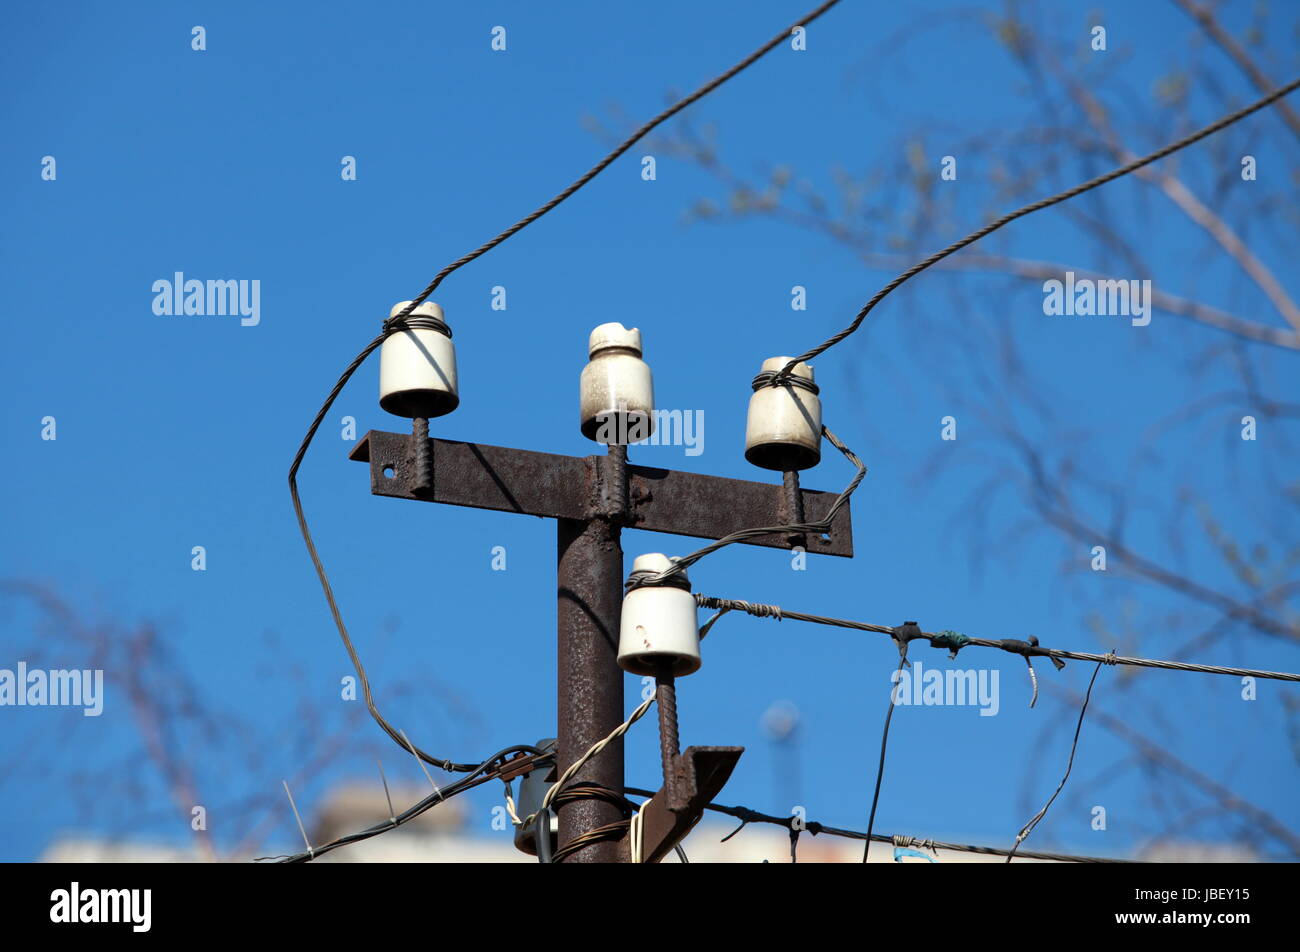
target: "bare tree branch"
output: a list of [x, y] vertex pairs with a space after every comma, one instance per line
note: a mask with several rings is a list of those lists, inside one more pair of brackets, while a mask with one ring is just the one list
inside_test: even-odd
[[[1175, 4], [1195, 20], [1204, 32], [1233, 60], [1261, 93], [1268, 93], [1276, 88], [1258, 67], [1248, 53], [1223, 29], [1209, 8], [1200, 6], [1193, 0], [1172, 0]], [[1277, 112], [1296, 137], [1300, 140], [1300, 117], [1285, 100], [1279, 100], [1275, 105]]]

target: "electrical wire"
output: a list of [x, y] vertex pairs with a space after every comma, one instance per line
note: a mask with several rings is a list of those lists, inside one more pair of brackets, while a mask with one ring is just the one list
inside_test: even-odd
[[719, 76], [701, 86], [694, 92], [678, 101], [642, 125], [587, 172], [549, 201], [487, 242], [443, 268], [420, 294], [397, 317], [404, 317], [433, 293], [447, 276], [500, 244], [553, 209], [578, 191], [657, 126], [714, 90], [750, 66], [788, 38], [796, 27], [807, 25], [838, 4], [839, 0], [827, 0]]
[[1043, 818], [1063, 788], [1071, 772], [1079, 740], [1082, 724], [1089, 704], [1090, 696], [1098, 674], [1104, 662], [1098, 662], [1090, 680], [1080, 711], [1066, 769], [1056, 789], [1046, 803], [1020, 831], [1011, 850], [1007, 853], [1006, 862], [1010, 863], [1024, 840]]
[[549, 809], [539, 811], [535, 826], [535, 836], [539, 863], [548, 864], [553, 863], [551, 836], [551, 813]]
[[793, 380], [792, 372], [796, 364], [814, 359], [855, 332], [868, 314], [889, 294], [911, 278], [952, 254], [1019, 218], [1060, 203], [1115, 180], [1191, 145], [1235, 123], [1300, 88], [1300, 78], [1271, 92], [1260, 99], [1169, 145], [1064, 191], [1024, 206], [993, 221], [917, 263], [894, 279], [874, 295], [859, 311], [850, 325], [821, 344], [790, 360], [777, 374], [779, 381]]
[[[551, 816], [552, 809], [581, 800], [598, 799], [617, 805], [626, 820], [631, 817], [637, 808], [636, 804], [618, 792], [598, 784], [584, 781], [569, 784], [555, 795], [550, 809], [536, 813], [539, 830], [542, 815]], [[545, 859], [539, 851], [539, 862], [554, 862], [548, 837]]]
[[793, 533], [824, 533], [830, 530], [836, 515], [847, 502], [866, 474], [868, 467], [824, 425], [821, 430], [822, 435], [856, 467], [856, 473], [849, 484], [832, 503], [825, 518], [819, 521], [742, 529], [727, 535], [685, 556], [675, 559], [668, 569], [655, 573], [636, 573], [628, 579], [628, 590], [648, 585], [658, 584], [681, 572], [704, 557], [728, 545], [771, 535]]
[[555, 851], [554, 862], [558, 862], [588, 846], [601, 842], [616, 839], [621, 839], [626, 835], [632, 820], [622, 820], [584, 832]]
[[[984, 855], [1006, 856], [1009, 851], [1001, 848], [948, 842], [907, 836], [871, 833], [870, 841], [906, 847], [914, 845], [924, 849], [942, 849]], [[732, 817], [741, 821], [741, 826], [723, 839], [729, 839], [750, 823], [772, 824], [790, 830], [795, 819], [791, 816], [781, 817], [763, 813], [743, 806], [727, 806], [710, 802], [703, 809]], [[1062, 862], [1110, 864], [1124, 864], [1136, 862], [1131, 860], [1023, 850], [1016, 854], [1023, 858]], [[830, 826], [817, 821], [802, 821], [803, 832], [855, 840], [864, 840], [868, 835], [859, 831]], [[654, 796], [652, 791], [628, 786], [627, 793], [638, 796]]]
[[313, 420], [292, 462], [288, 475], [291, 499], [300, 530], [327, 601], [334, 622], [360, 682], [366, 706], [373, 719], [396, 744], [415, 753], [418, 758], [449, 772], [469, 772], [474, 770], [476, 765], [471, 763], [456, 763], [444, 758], [436, 757], [405, 741], [380, 712], [374, 700], [371, 687], [363, 665], [348, 632], [326, 571], [315, 544], [307, 522], [297, 482], [297, 475], [306, 453], [322, 422], [347, 382], [368, 356], [383, 343], [389, 332], [386, 325], [385, 331], [376, 337], [358, 354], [341, 375]]
[[[595, 756], [616, 739], [623, 736], [648, 710], [655, 701], [656, 696], [652, 695], [641, 703], [627, 719], [594, 745], [567, 768], [547, 791], [537, 813], [543, 812], [551, 806], [560, 792], [588, 761]], [[536, 817], [536, 812], [524, 820], [525, 825], [531, 823]], [[557, 851], [556, 860], [560, 858]]]
[[[316, 415], [299, 447], [289, 471], [290, 494], [299, 527], [338, 631], [362, 685], [366, 706], [375, 722], [401, 747], [408, 747], [376, 707], [364, 668], [344, 623], [327, 574], [312, 537], [300, 498], [297, 475], [304, 458], [322, 422], [339, 395], [361, 364], [393, 333], [404, 328], [412, 312], [432, 294], [445, 278], [460, 267], [484, 254], [544, 215], [578, 191], [638, 141], [660, 124], [717, 88], [747, 68], [788, 37], [794, 27], [808, 24], [838, 4], [839, 0], [829, 0], [807, 14], [789, 29], [777, 35], [737, 64], [652, 118], [570, 186], [536, 210], [484, 244], [450, 264], [437, 274], [427, 287], [398, 313], [383, 321], [383, 330], [352, 361], [340, 376]], [[415, 753], [422, 760], [449, 772], [468, 772], [474, 770], [474, 764], [458, 763], [431, 755], [415, 746]]]
[[902, 671], [907, 662], [907, 644], [903, 641], [900, 645], [900, 660], [893, 685], [890, 690], [889, 703], [882, 733], [878, 766], [863, 853], [862, 863], [867, 862], [877, 808], [884, 772], [887, 742], [891, 723], [895, 707], [895, 693], [898, 689]]
[[651, 801], [646, 800], [630, 819], [628, 840], [630, 862], [634, 864], [640, 864], [644, 863], [643, 850], [643, 822], [645, 805]]
[[514, 753], [528, 753], [540, 756], [544, 751], [530, 745], [515, 745], [503, 749], [472, 769], [468, 775], [431, 794], [395, 816], [384, 822], [354, 833], [342, 836], [320, 847], [311, 847], [300, 853], [277, 857], [257, 857], [254, 861], [276, 860], [281, 863], [296, 863], [309, 862], [340, 847], [365, 840], [405, 824], [434, 806], [460, 793], [496, 779], [500, 772], [500, 767], [485, 773], [493, 765]]
[[[968, 646], [994, 648], [1026, 656], [1079, 660], [1110, 665], [1123, 665], [1193, 673], [1203, 673], [1294, 682], [1300, 682], [1300, 673], [1294, 673], [1102, 654], [1046, 648], [1018, 639], [986, 639], [969, 637], [952, 632], [923, 633], [919, 637], [929, 640], [934, 647], [946, 647], [954, 650]], [[780, 606], [697, 594], [695, 598], [698, 606], [709, 609], [741, 611], [759, 617], [785, 619], [883, 634], [894, 635], [895, 628], [790, 610]]]

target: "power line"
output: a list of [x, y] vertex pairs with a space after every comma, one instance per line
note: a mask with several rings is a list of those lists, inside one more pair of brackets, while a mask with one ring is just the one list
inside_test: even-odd
[[828, 0], [780, 33], [728, 70], [660, 113], [639, 128], [586, 173], [552, 199], [487, 242], [448, 265], [440, 271], [425, 289], [397, 317], [404, 318], [432, 294], [445, 278], [457, 269], [483, 255], [550, 211], [578, 191], [653, 129], [685, 108], [714, 90], [761, 58], [790, 36], [794, 28], [811, 22], [838, 4], [839, 0]]
[[[371, 341], [343, 372], [315, 417], [291, 464], [288, 475], [291, 498], [298, 525], [324, 593], [337, 629], [362, 687], [365, 704], [374, 721], [400, 746], [407, 747], [397, 730], [385, 719], [376, 706], [366, 672], [345, 625], [326, 571], [311, 534], [302, 504], [297, 481], [297, 475], [306, 453], [320, 425], [346, 383], [370, 354], [381, 345], [388, 334], [387, 329]], [[428, 754], [419, 747], [414, 747], [415, 754], [422, 760], [449, 772], [468, 772], [474, 770], [475, 764], [457, 763]]]
[[[1043, 657], [1152, 668], [1185, 672], [1214, 674], [1295, 682], [1300, 682], [1300, 674], [1262, 670], [1073, 651], [1040, 647], [1035, 640], [1006, 639], [994, 640], [970, 637], [951, 631], [935, 633], [922, 632], [919, 637], [926, 638], [935, 648], [947, 648], [954, 653], [967, 646], [996, 648], [1027, 657]], [[697, 605], [709, 609], [742, 611], [757, 617], [785, 619], [891, 635], [895, 634], [896, 628], [784, 609], [780, 606], [696, 594]]]
[[1046, 803], [1019, 832], [1012, 848], [1007, 854], [1006, 862], [1010, 863], [1023, 841], [1043, 818], [1063, 788], [1070, 775], [1078, 745], [1082, 725], [1089, 703], [1092, 690], [1103, 663], [1099, 662], [1093, 672], [1080, 711], [1066, 768], [1061, 780], [1053, 793]]
[[[1006, 856], [1010, 851], [1000, 848], [948, 842], [907, 836], [871, 833], [870, 841], [906, 847], [915, 846], [925, 849], [943, 849], [985, 855]], [[741, 828], [750, 823], [772, 824], [794, 831], [795, 816], [780, 817], [759, 812], [743, 806], [726, 806], [711, 802], [704, 809], [741, 820]], [[1016, 854], [1023, 858], [1082, 863], [1130, 863], [1135, 861], [1128, 860], [1023, 850]], [[816, 821], [800, 820], [803, 830], [813, 835], [825, 835], [855, 840], [866, 840], [869, 836], [863, 832], [830, 826]], [[628, 787], [627, 793], [639, 796], [652, 796], [652, 791]]]
[[1300, 78], [1269, 93], [1253, 103], [1165, 147], [1055, 195], [1032, 203], [1006, 214], [912, 266], [882, 288], [861, 308], [850, 325], [818, 346], [790, 360], [772, 383], [788, 381], [796, 364], [814, 359], [855, 332], [871, 310], [893, 291], [910, 279], [943, 259], [1017, 219], [1077, 196], [1137, 170], [1201, 140], [1269, 105], [1300, 87]]
[[[1055, 791], [1041, 810], [1021, 829], [1011, 850], [1003, 852], [1009, 862], [1016, 855], [1022, 842], [1042, 819], [1063, 788], [1071, 772], [1083, 721], [1097, 675], [1103, 665], [1123, 664], [1181, 671], [1255, 677], [1288, 681], [1300, 681], [1300, 675], [1285, 673], [1118, 656], [1114, 654], [1100, 655], [1039, 647], [1038, 638], [989, 640], [969, 637], [953, 631], [934, 633], [923, 632], [913, 621], [898, 628], [787, 610], [775, 605], [696, 594], [696, 605], [716, 612], [701, 628], [701, 639], [723, 613], [734, 610], [743, 611], [756, 617], [794, 620], [890, 635], [897, 643], [900, 655], [899, 674], [907, 663], [908, 646], [913, 639], [924, 638], [935, 647], [948, 648], [954, 658], [961, 648], [969, 646], [996, 648], [1021, 655], [1026, 659], [1037, 698], [1037, 682], [1030, 658], [1037, 656], [1047, 657], [1058, 667], [1063, 666], [1062, 658], [1092, 661], [1096, 663], [1082, 706], [1065, 772]], [[892, 690], [882, 733], [877, 774], [870, 810], [862, 862], [867, 862], [884, 771], [887, 741], [896, 699]]]
[[646, 712], [656, 699], [653, 694], [642, 702], [625, 721], [620, 724], [605, 737], [590, 747], [582, 756], [575, 760], [547, 791], [537, 811], [522, 821], [523, 825], [527, 826], [540, 814], [547, 810], [560, 792], [588, 761], [611, 743], [625, 734]]
[[[862, 862], [868, 862], [869, 850], [884, 772], [887, 742], [893, 714], [896, 706], [893, 687], [891, 688], [886, 716], [882, 732], [878, 765], [864, 846]], [[902, 669], [907, 663], [906, 653], [907, 649], [906, 642], [900, 642], [900, 660], [895, 681], [901, 678]]]
[[365, 840], [401, 826], [425, 812], [432, 807], [458, 794], [491, 781], [501, 774], [505, 763], [488, 772], [489, 767], [516, 753], [539, 755], [545, 753], [532, 745], [517, 745], [501, 750], [471, 770], [470, 774], [443, 788], [439, 789], [387, 821], [354, 833], [342, 836], [320, 847], [310, 847], [306, 851], [285, 856], [273, 857], [257, 857], [255, 861], [275, 860], [281, 863], [296, 863], [309, 862], [340, 847]]

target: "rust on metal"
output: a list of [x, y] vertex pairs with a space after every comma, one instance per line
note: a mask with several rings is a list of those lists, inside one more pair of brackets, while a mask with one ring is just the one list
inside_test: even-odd
[[[642, 838], [643, 862], [650, 863], [658, 862], [677, 846], [700, 820], [705, 808], [723, 788], [743, 752], [744, 747], [689, 747], [676, 761], [674, 772], [680, 798], [680, 809], [674, 809], [673, 797], [667, 789], [661, 789], [642, 807]], [[629, 858], [627, 840], [622, 845], [623, 856]]]
[[[782, 486], [628, 464], [626, 447], [612, 446], [605, 456], [576, 457], [428, 438], [417, 422], [412, 435], [370, 431], [349, 456], [370, 465], [372, 494], [553, 518], [557, 525], [557, 630], [558, 668], [557, 747], [548, 783], [623, 722], [623, 673], [616, 662], [623, 591], [622, 528], [635, 528], [715, 540], [744, 528], [825, 520], [836, 495], [799, 488], [797, 474], [788, 474]], [[643, 809], [645, 861], [657, 862], [688, 833], [731, 774], [743, 747], [691, 747], [679, 755], [674, 683], [670, 679], [661, 679], [658, 688], [664, 787]], [[594, 797], [569, 799], [557, 807], [560, 848], [596, 828], [617, 826], [623, 815], [618, 802]], [[788, 549], [802, 541], [808, 553], [852, 557], [851, 519], [847, 500], [825, 535], [794, 536], [777, 533], [744, 544]], [[623, 741], [620, 737], [589, 760], [574, 778], [620, 794], [624, 791]], [[615, 862], [628, 860], [627, 836], [584, 845], [564, 858], [565, 863]], [[520, 757], [503, 764], [503, 780], [519, 776], [542, 764], [541, 758]]]
[[[805, 518], [798, 470], [783, 471], [783, 500], [782, 523], [795, 525], [805, 523]], [[804, 533], [791, 533], [787, 538], [792, 547], [802, 547], [807, 551], [807, 539]]]
[[[603, 517], [586, 520], [557, 520], [558, 561], [557, 574], [558, 770], [563, 771], [623, 722], [623, 672], [616, 662], [622, 597], [622, 556], [619, 527]], [[559, 822], [558, 844], [561, 848], [582, 833], [622, 820], [620, 806], [605, 799], [580, 799], [557, 806]], [[623, 739], [619, 737], [584, 765], [573, 780], [595, 783], [622, 795], [624, 788]], [[596, 842], [567, 856], [565, 863], [618, 862], [620, 841]]]
[[[608, 516], [628, 527], [708, 539], [714, 539], [754, 526], [786, 524], [789, 506], [785, 486], [626, 464], [606, 456], [575, 457], [437, 439], [428, 440], [432, 461], [432, 485], [426, 492], [417, 491], [411, 436], [371, 430], [350, 453], [352, 459], [370, 463], [372, 494], [556, 518], [586, 519], [598, 514]], [[825, 536], [816, 533], [806, 539], [808, 554], [853, 556], [850, 508], [846, 501]], [[808, 522], [824, 519], [837, 495], [799, 488], [797, 499]], [[748, 540], [743, 544], [792, 549], [790, 538], [779, 534]], [[627, 474], [627, 490], [620, 490], [617, 475], [620, 469]]]
[[588, 457], [590, 474], [594, 485], [593, 511], [622, 525], [628, 524], [631, 502], [629, 492], [627, 465], [627, 446], [610, 445], [606, 457]]
[[[537, 766], [538, 756], [521, 753], [505, 761], [498, 770], [498, 780], [509, 781], [529, 773]], [[543, 755], [540, 759], [548, 762], [553, 755]]]
[[[631, 465], [628, 469], [632, 504], [631, 527], [707, 539], [717, 539], [736, 531], [757, 526], [784, 525], [784, 488], [771, 484]], [[847, 500], [833, 522], [827, 538], [814, 534], [806, 548], [812, 554], [853, 557], [850, 509]], [[837, 494], [800, 489], [800, 501], [809, 521], [824, 520]], [[747, 540], [745, 544], [788, 549], [792, 547], [785, 536], [778, 534]]]
[[587, 463], [582, 458], [502, 448], [488, 445], [432, 439], [432, 486], [423, 494], [417, 493], [411, 437], [371, 430], [353, 449], [350, 459], [370, 462], [372, 494], [556, 518], [586, 519], [589, 507], [585, 489]]
[[679, 774], [676, 768], [680, 755], [680, 747], [675, 682], [670, 665], [664, 665], [656, 678], [656, 703], [658, 714], [661, 759], [664, 783], [664, 789], [668, 792], [670, 809], [684, 809], [686, 797], [679, 782]]
[[411, 438], [412, 476], [410, 487], [411, 491], [422, 499], [431, 491], [432, 476], [432, 444], [428, 437], [428, 418], [414, 418], [413, 423], [413, 430]]

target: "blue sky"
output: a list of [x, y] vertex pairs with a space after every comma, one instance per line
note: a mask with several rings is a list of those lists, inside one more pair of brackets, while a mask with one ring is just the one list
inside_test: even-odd
[[[5, 33], [0, 251], [9, 305], [0, 362], [5, 524], [0, 577], [46, 583], [92, 617], [155, 621], [203, 696], [275, 737], [303, 701], [334, 712], [347, 665], [294, 521], [284, 478], [302, 433], [338, 374], [398, 301], [414, 296], [437, 270], [540, 204], [596, 161], [607, 145], [582, 122], [616, 107], [639, 120], [736, 61], [800, 13], [802, 4], [764, 0], [743, 5], [463, 4], [46, 4], [14, 10]], [[717, 187], [696, 167], [661, 156], [655, 182], [642, 181], [639, 145], [558, 210], [447, 280], [436, 296], [456, 334], [462, 406], [431, 425], [435, 436], [577, 455], [596, 451], [577, 429], [577, 384], [590, 328], [610, 320], [641, 328], [660, 407], [704, 411], [705, 452], [633, 447], [632, 461], [769, 482], [742, 457], [748, 382], [765, 357], [807, 349], [842, 326], [891, 273], [866, 269], [834, 241], [768, 221], [685, 225], [682, 212]], [[935, 272], [878, 309], [863, 333], [815, 362], [827, 421], [871, 467], [853, 505], [857, 558], [813, 560], [799, 573], [781, 551], [732, 547], [693, 569], [695, 590], [892, 625], [906, 619], [989, 637], [1036, 634], [1051, 647], [1107, 650], [1085, 621], [1089, 611], [1172, 614], [1181, 602], [1153, 586], [1116, 587], [1087, 568], [1087, 550], [1039, 532], [1003, 542], [1015, 507], [991, 507], [987, 537], [967, 532], [980, 455], [997, 451], [985, 425], [959, 413], [960, 440], [942, 445], [938, 421], [982, 384], [951, 352], [968, 344], [951, 292], [977, 281]], [[374, 358], [338, 400], [301, 472], [302, 493], [322, 555], [387, 717], [427, 749], [464, 761], [554, 732], [554, 525], [530, 518], [373, 498], [338, 421], [351, 414], [359, 432], [407, 426], [379, 409]], [[718, 125], [726, 157], [747, 173], [784, 162], [828, 189], [836, 165], [855, 173], [898, 158], [899, 134], [920, 117], [940, 117], [930, 135], [963, 138], [994, 123], [1013, 129], [1037, 114], [1018, 72], [987, 36], [938, 19], [951, 5], [846, 3], [810, 28], [806, 52], [781, 48], [690, 111]], [[749, 748], [721, 800], [782, 813], [760, 716], [774, 700], [791, 699], [802, 712], [799, 789], [810, 818], [864, 828], [895, 646], [882, 637], [730, 616], [705, 643], [705, 667], [680, 685], [683, 742]], [[1001, 670], [1002, 711], [909, 707], [896, 712], [878, 830], [1005, 844], [1056, 784], [1069, 737], [1039, 732], [1060, 711], [1045, 700], [1031, 712], [1022, 659], [968, 651], [957, 664]], [[1160, 415], [1213, 385], [1186, 372], [1214, 332], [1159, 314], [1145, 330], [1120, 322], [1052, 323], [1029, 288], [1004, 313], [1065, 433], [1088, 427], [1097, 467], [1112, 467]], [[1259, 701], [1243, 704], [1236, 680], [1149, 672], [1143, 709], [1180, 754], [1292, 825], [1299, 825], [1281, 685], [1261, 683]], [[1177, 291], [1266, 311], [1267, 302], [1219, 265], [1188, 260], [1186, 229], [1133, 182], [1111, 185], [1118, 221]], [[80, 815], [66, 776], [29, 767], [0, 782], [0, 859], [32, 859], [61, 832], [111, 832]], [[1151, 829], [1142, 776], [1128, 772], [1047, 819], [1038, 834], [1077, 852], [1123, 854]], [[30, 753], [56, 727], [54, 710], [0, 710], [0, 758], [109, 766], [137, 745], [128, 708], [109, 695], [104, 717], [75, 725], [55, 755]], [[1182, 430], [1157, 448], [1169, 465], [1203, 466], [1212, 500], [1233, 518], [1262, 515], [1285, 534], [1295, 517], [1252, 490], [1260, 473], [1226, 430]], [[1142, 94], [1182, 55], [1189, 26], [1169, 4], [1111, 5], [1105, 18], [1127, 82]], [[260, 321], [154, 315], [152, 283], [180, 270], [189, 277], [260, 280]], [[1090, 263], [1055, 209], [1011, 226], [997, 245], [1016, 254]], [[268, 788], [300, 768], [291, 751], [253, 771], [230, 765], [199, 776], [214, 803]], [[1276, 639], [1245, 636], [1214, 645], [1200, 660], [1297, 670], [1300, 652]], [[375, 727], [359, 723], [355, 742], [297, 794], [307, 807], [339, 779], [372, 776]], [[133, 832], [179, 843], [188, 836], [157, 776], [141, 776], [144, 803], [159, 809]], [[628, 783], [657, 786], [656, 742], [649, 720], [628, 738]], [[1124, 752], [1114, 738], [1085, 726], [1074, 781], [1087, 781]], [[999, 201], [976, 158], [956, 200], [971, 228]], [[8, 609], [0, 635], [0, 667], [12, 667], [33, 642], [31, 613]], [[625, 553], [690, 551], [693, 541], [627, 532]], [[829, 452], [803, 485], [838, 491], [852, 470]], [[916, 20], [938, 23], [873, 70], [883, 40]], [[409, 676], [437, 679], [438, 694], [385, 697], [385, 685]], [[472, 794], [471, 828], [487, 837], [496, 784]], [[1135, 547], [1164, 545], [1160, 525], [1137, 518], [1126, 538]], [[1053, 32], [1086, 31], [1083, 13], [1048, 4]], [[1082, 691], [1090, 665], [1038, 673]], [[1134, 489], [1161, 498], [1168, 469], [1136, 475]], [[1192, 627], [1140, 645], [1154, 655], [1197, 634]], [[286, 808], [269, 845], [291, 848], [297, 836]], [[1212, 570], [1203, 542], [1182, 552], [1187, 571]], [[1230, 90], [1249, 96], [1234, 69], [1207, 53]], [[1264, 356], [1283, 375], [1295, 396], [1293, 354]], [[1295, 246], [1263, 252], [1283, 279]], [[1121, 675], [1101, 674], [1093, 701], [1105, 705]], [[1107, 805], [1109, 830], [1090, 830], [1088, 807]], [[789, 309], [794, 284], [808, 287], [808, 311]], [[507, 27], [508, 51], [492, 52], [489, 30]], [[1220, 104], [1196, 101], [1190, 113], [1208, 123]], [[1197, 146], [1180, 161], [1193, 170], [1213, 153]], [[192, 546], [207, 548], [207, 571], [191, 571]], [[491, 549], [506, 547], [508, 571], [491, 571]], [[340, 179], [341, 157], [356, 157], [357, 181]], [[193, 25], [207, 28], [207, 50], [190, 50]], [[507, 287], [508, 310], [489, 308], [495, 285]], [[57, 418], [57, 441], [40, 439], [44, 416]], [[57, 180], [40, 178], [45, 155], [57, 159]], [[915, 649], [927, 666], [945, 664], [942, 652]], [[970, 456], [926, 469], [938, 451]]]

